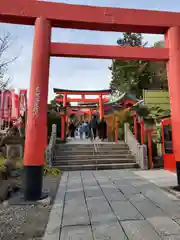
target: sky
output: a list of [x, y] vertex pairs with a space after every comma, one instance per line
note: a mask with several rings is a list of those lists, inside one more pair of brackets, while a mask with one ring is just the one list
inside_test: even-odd
[[[111, 65], [111, 60], [86, 59], [58, 58], [51, 58], [50, 67], [49, 96], [49, 100], [54, 97], [53, 88], [80, 89], [92, 90], [105, 89], [109, 88], [109, 84], [111, 79], [111, 74], [107, 67]], [[32, 55], [33, 31], [33, 27], [0, 23], [0, 36], [7, 33], [11, 33], [11, 45], [8, 51], [5, 53], [4, 58], [9, 59], [15, 56], [18, 56], [17, 60], [10, 65], [6, 76], [12, 78], [11, 85], [14, 88], [21, 88], [29, 89], [30, 81], [30, 75]], [[61, 2], [75, 4], [102, 6], [125, 8], [131, 8], [155, 10], [163, 10], [167, 11], [180, 12], [180, 7], [179, 0], [152, 0], [150, 1], [144, 0], [69, 0], [54, 0], [54, 2]], [[52, 29], [52, 41], [60, 42], [83, 43], [95, 44], [116, 45], [117, 39], [121, 37], [121, 33], [90, 31], [63, 29]], [[147, 41], [150, 47], [155, 42], [163, 39], [163, 35], [144, 35], [144, 40]]]

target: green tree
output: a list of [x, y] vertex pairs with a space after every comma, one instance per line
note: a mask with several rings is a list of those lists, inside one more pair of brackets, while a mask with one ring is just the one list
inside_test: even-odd
[[[138, 60], [112, 60], [112, 64], [109, 68], [111, 72], [112, 76], [112, 81], [111, 79], [110, 87], [116, 95], [120, 94], [125, 92], [133, 94], [138, 98], [142, 98], [143, 89], [167, 89], [167, 85], [166, 62], [154, 62]], [[117, 40], [117, 44], [120, 46], [129, 47], [127, 46], [134, 47], [145, 47], [147, 43], [143, 43], [143, 38], [141, 34], [131, 33], [123, 33], [123, 37]], [[163, 42], [158, 42], [152, 47], [163, 47]]]
[[[61, 109], [63, 106], [63, 102], [59, 102], [57, 105], [56, 99], [60, 98], [63, 99], [63, 95], [60, 94], [60, 95], [55, 96], [55, 98], [51, 100], [49, 104], [48, 105], [48, 111], [58, 111], [60, 107]], [[71, 106], [70, 103], [67, 103], [67, 106]]]
[[[113, 60], [110, 68], [112, 75], [112, 79], [110, 85], [111, 89], [117, 93], [129, 92], [135, 94], [137, 98], [138, 97], [142, 97], [142, 89], [147, 88], [150, 82], [150, 79], [149, 66], [148, 62], [140, 60]], [[148, 43], [143, 43], [143, 39], [141, 34], [133, 33], [123, 33], [123, 37], [119, 39], [118, 38], [117, 44], [120, 46], [129, 47], [127, 46], [134, 47], [143, 47]]]
[[[159, 62], [150, 62], [149, 67], [150, 72], [151, 72], [152, 79], [151, 90], [152, 88], [157, 89], [161, 89], [168, 90], [168, 83], [166, 67], [166, 62], [161, 61]], [[164, 46], [164, 41], [157, 41], [153, 46], [153, 47], [158, 48], [163, 48]]]

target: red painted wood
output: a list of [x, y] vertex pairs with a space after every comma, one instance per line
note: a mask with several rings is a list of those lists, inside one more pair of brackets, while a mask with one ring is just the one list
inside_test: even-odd
[[163, 119], [161, 123], [162, 131], [162, 150], [164, 165], [164, 169], [167, 170], [175, 172], [176, 170], [176, 162], [174, 153], [165, 153], [164, 144], [164, 127], [168, 125], [171, 125], [171, 119]]
[[65, 135], [65, 116], [63, 115], [61, 115], [61, 140], [64, 140], [65, 138], [64, 133]]
[[51, 27], [49, 21], [41, 17], [36, 20], [35, 27], [35, 35], [33, 45], [33, 49], [32, 64], [30, 82], [30, 87], [28, 103], [27, 119], [26, 132], [25, 151], [24, 156], [24, 166], [40, 166], [44, 164], [44, 155], [45, 149], [47, 145], [47, 108], [48, 92], [49, 70], [49, 51], [50, 43]]
[[152, 169], [153, 168], [152, 153], [152, 130], [147, 130], [148, 144], [148, 152], [149, 160], [148, 158], [149, 162], [149, 169]]
[[[71, 91], [73, 92], [68, 92], [68, 95], [81, 95], [82, 93], [86, 95], [102, 95], [103, 96], [111, 94], [109, 92], [105, 92], [101, 93], [103, 92], [94, 91], [90, 92], [92, 91], [87, 92], [85, 91], [74, 91], [76, 92]], [[63, 92], [60, 91], [55, 93], [57, 94], [56, 95], [62, 94], [66, 94], [66, 92], [62, 91]]]
[[100, 30], [105, 31], [128, 32], [153, 33], [160, 34], [164, 34], [170, 26], [180, 26], [180, 13], [175, 13], [171, 12], [130, 9], [117, 8], [105, 7], [85, 6], [51, 2], [33, 1], [28, 1], [16, 0], [16, 4], [14, 4], [14, 0], [1, 0], [0, 9], [0, 21], [3, 22], [21, 24], [34, 25], [36, 18], [42, 16], [52, 21], [53, 27], [69, 28], [74, 29]]
[[[99, 101], [99, 99], [98, 98], [94, 99], [88, 99], [74, 98], [67, 98], [67, 102], [78, 102], [93, 103], [98, 103]], [[58, 98], [57, 100], [56, 98], [56, 102], [63, 102], [63, 99], [62, 98]], [[103, 102], [107, 102], [110, 100], [107, 98], [103, 98], [102, 102], [103, 100]]]
[[102, 96], [99, 96], [99, 116], [101, 120], [102, 120], [102, 119], [104, 116], [104, 109]]
[[118, 118], [116, 115], [114, 118], [114, 128], [115, 138], [115, 142], [118, 143]]
[[145, 144], [145, 132], [144, 121], [142, 120], [140, 121], [141, 133], [141, 143], [142, 145]]
[[137, 140], [138, 131], [137, 126], [137, 115], [135, 114], [133, 115], [134, 129], [134, 134]]
[[61, 43], [51, 43], [51, 56], [56, 57], [66, 57], [85, 58], [106, 59], [111, 59], [132, 60], [145, 60], [160, 61], [164, 61], [168, 60], [169, 56], [169, 52], [168, 49], [164, 48], [154, 48], [132, 47], [126, 47], [107, 45], [101, 45], [83, 44]]
[[168, 31], [166, 37], [166, 44], [169, 48], [169, 60], [167, 66], [168, 79], [169, 95], [171, 107], [171, 113], [172, 133], [173, 153], [174, 156], [176, 161], [180, 162], [180, 112], [179, 108], [180, 104], [180, 83], [179, 79], [180, 73], [180, 65], [179, 67], [180, 59], [180, 27], [171, 27]]
[[174, 172], [176, 172], [176, 162], [174, 154], [166, 154], [163, 156], [164, 164], [164, 169], [167, 170]]

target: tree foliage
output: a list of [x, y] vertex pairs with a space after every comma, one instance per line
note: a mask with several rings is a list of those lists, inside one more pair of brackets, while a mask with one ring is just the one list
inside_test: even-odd
[[56, 124], [57, 128], [57, 137], [60, 137], [61, 131], [61, 118], [58, 113], [54, 112], [48, 112], [47, 115], [47, 128], [48, 132], [47, 133], [49, 138], [51, 136], [52, 126], [54, 124]]
[[[128, 92], [135, 95], [137, 97], [142, 98], [142, 89], [162, 89], [167, 88], [167, 79], [166, 72], [165, 63], [160, 62], [160, 63], [146, 61], [138, 60], [112, 60], [112, 64], [109, 68], [112, 74], [112, 79], [110, 84], [110, 88], [117, 94], [118, 93]], [[147, 43], [143, 43], [143, 38], [141, 34], [131, 33], [123, 33], [123, 37], [117, 40], [117, 45], [125, 47], [145, 47]], [[162, 42], [158, 42], [154, 47], [162, 47]]]
[[[166, 67], [166, 62], [150, 62], [149, 67], [150, 72], [152, 76], [152, 85], [150, 86], [151, 88], [168, 90], [168, 83]], [[159, 41], [155, 43], [153, 47], [158, 48], [163, 48], [164, 46], [164, 41]]]
[[[52, 99], [48, 105], [48, 110], [50, 111], [54, 110], [52, 111], [60, 111], [61, 108], [63, 108], [63, 102], [58, 102], [57, 104], [56, 99], [61, 98], [59, 99], [63, 99], [63, 95], [60, 94], [60, 95], [55, 96], [54, 99]], [[68, 101], [67, 106], [71, 106], [71, 105]]]

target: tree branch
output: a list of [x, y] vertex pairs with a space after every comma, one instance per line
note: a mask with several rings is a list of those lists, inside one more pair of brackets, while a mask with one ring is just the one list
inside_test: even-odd
[[13, 57], [12, 59], [8, 60], [7, 61], [4, 57], [5, 54], [12, 44], [11, 34], [9, 33], [8, 33], [3, 36], [0, 37], [0, 89], [4, 89], [7, 88], [11, 80], [10, 78], [9, 78], [5, 80], [5, 75], [8, 70], [8, 68], [9, 64], [10, 64], [16, 60], [19, 56]]

